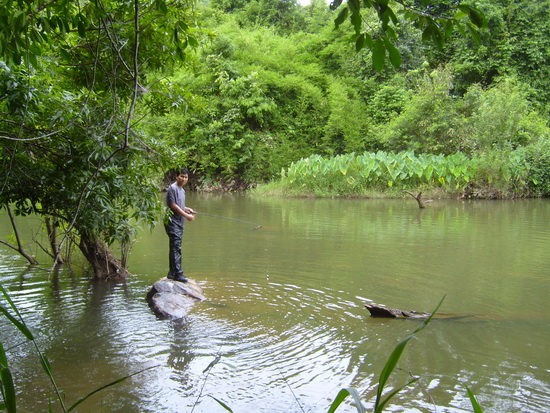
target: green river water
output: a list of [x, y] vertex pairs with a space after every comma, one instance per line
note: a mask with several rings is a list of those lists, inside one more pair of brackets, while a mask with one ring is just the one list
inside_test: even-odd
[[[47, 266], [28, 268], [24, 260], [0, 244], [0, 283], [7, 289], [51, 364], [68, 406], [96, 388], [142, 369], [153, 367], [91, 397], [76, 410], [82, 412], [226, 412], [213, 398], [217, 398], [236, 412], [326, 412], [341, 388], [356, 388], [367, 410], [373, 408], [379, 375], [393, 348], [419, 325], [420, 321], [371, 318], [363, 304], [376, 303], [403, 310], [432, 311], [445, 295], [439, 313], [465, 318], [435, 319], [409, 342], [387, 388], [397, 388], [416, 376], [419, 380], [399, 393], [388, 406], [388, 412], [460, 412], [473, 411], [465, 388], [471, 388], [485, 412], [550, 412], [550, 200], [492, 201], [436, 200], [420, 211], [414, 200], [271, 199], [239, 195], [205, 195], [188, 193], [187, 205], [204, 213], [242, 220], [238, 221], [202, 215], [186, 226], [184, 241], [184, 271], [201, 285], [208, 300], [195, 305], [185, 319], [177, 321], [159, 320], [150, 310], [144, 298], [151, 285], [167, 273], [168, 242], [163, 228], [141, 231], [130, 256], [130, 269], [134, 276], [124, 283], [92, 282], [78, 263], [53, 275]], [[17, 387], [19, 412], [46, 411], [53, 394], [33, 348], [4, 317], [0, 320], [0, 334]], [[0, 235], [4, 240], [11, 231], [6, 213], [0, 215]], [[21, 222], [27, 242], [37, 232]], [[351, 399], [336, 412], [356, 412]]]

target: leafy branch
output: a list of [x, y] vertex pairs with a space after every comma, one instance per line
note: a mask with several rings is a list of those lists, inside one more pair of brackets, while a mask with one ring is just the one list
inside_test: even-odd
[[[412, 3], [402, 0], [393, 1], [385, 0], [334, 0], [330, 5], [331, 10], [341, 9], [334, 21], [336, 28], [349, 19], [356, 35], [353, 37], [357, 51], [367, 47], [372, 53], [373, 66], [378, 70], [382, 70], [385, 66], [386, 52], [392, 65], [397, 68], [401, 66], [401, 57], [399, 51], [394, 43], [397, 39], [397, 34], [394, 28], [399, 26], [398, 13], [402, 14], [422, 31], [422, 39], [426, 42], [431, 42], [441, 49], [447, 39], [449, 39], [456, 27], [465, 37], [467, 30], [477, 44], [481, 42], [478, 30], [486, 24], [485, 18], [482, 12], [473, 6], [458, 2], [452, 5], [441, 2], [425, 0]], [[380, 29], [375, 35], [371, 27], [370, 31], [363, 30], [364, 14], [370, 10], [375, 12], [380, 23]], [[470, 21], [463, 23], [464, 17]]]

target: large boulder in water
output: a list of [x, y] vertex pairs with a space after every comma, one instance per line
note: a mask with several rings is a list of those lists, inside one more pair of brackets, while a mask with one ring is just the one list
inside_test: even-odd
[[146, 297], [150, 307], [159, 317], [163, 318], [176, 319], [184, 317], [195, 303], [206, 299], [201, 288], [196, 281], [190, 279], [188, 282], [181, 282], [163, 278], [156, 282], [151, 288]]

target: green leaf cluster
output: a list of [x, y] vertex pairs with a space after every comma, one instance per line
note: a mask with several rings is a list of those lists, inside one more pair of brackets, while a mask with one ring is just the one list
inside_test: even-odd
[[[331, 3], [331, 9], [340, 11], [334, 21], [337, 28], [349, 19], [355, 33], [354, 39], [357, 52], [366, 47], [372, 52], [372, 64], [378, 70], [383, 70], [387, 57], [393, 66], [397, 68], [401, 66], [402, 61], [400, 52], [394, 44], [398, 37], [398, 33], [401, 20], [410, 20], [422, 33], [422, 41], [431, 42], [441, 49], [446, 41], [451, 37], [455, 28], [465, 36], [467, 30], [478, 44], [480, 42], [479, 29], [485, 25], [484, 15], [474, 6], [458, 2], [426, 1], [418, 2], [408, 1], [368, 0], [336, 0]], [[376, 30], [372, 29], [372, 21], [366, 24], [369, 13], [375, 13], [377, 17]]]
[[424, 185], [447, 188], [455, 190], [468, 184], [475, 175], [476, 162], [460, 152], [447, 156], [422, 154], [416, 155], [412, 152], [389, 153], [380, 151], [375, 153], [364, 153], [360, 155], [350, 154], [331, 157], [325, 157], [314, 155], [293, 163], [286, 169], [281, 172], [281, 179], [279, 184], [284, 188], [289, 189], [302, 187], [310, 189], [317, 195], [333, 194], [347, 196], [361, 193], [370, 188], [378, 188], [383, 189], [388, 187], [415, 188]]

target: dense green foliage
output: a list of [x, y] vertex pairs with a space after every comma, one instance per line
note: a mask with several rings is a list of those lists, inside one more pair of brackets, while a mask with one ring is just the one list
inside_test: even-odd
[[[187, 45], [197, 41], [192, 37], [192, 29], [185, 24], [192, 18], [191, 3], [183, 1], [172, 2], [170, 9], [164, 0], [158, 0], [150, 3], [109, 1], [105, 2], [81, 2], [61, 1], [49, 3], [2, 1], [0, 15], [7, 30], [2, 30], [0, 56], [0, 169], [3, 179], [0, 195], [0, 207], [13, 210], [18, 215], [38, 214], [52, 223], [47, 230], [54, 260], [62, 263], [61, 249], [55, 244], [74, 240], [91, 263], [96, 275], [100, 277], [120, 275], [125, 271], [124, 259], [120, 262], [109, 254], [105, 246], [118, 240], [124, 252], [134, 233], [136, 219], [155, 224], [160, 210], [157, 178], [169, 164], [167, 160], [173, 153], [166, 143], [144, 134], [134, 127], [135, 116], [146, 114], [141, 96], [153, 80], [148, 73], [182, 56]], [[60, 240], [55, 237], [58, 228], [65, 232]], [[172, 29], [172, 38], [167, 38], [165, 30]]]
[[[402, 21], [392, 42], [400, 52], [401, 67], [380, 72], [373, 68], [371, 51], [364, 49], [356, 53], [352, 26], [343, 21], [336, 31], [333, 22], [338, 13], [329, 11], [322, 2], [316, 1], [304, 8], [286, 6], [285, 13], [293, 15], [284, 22], [295, 22], [291, 27], [259, 12], [268, 2], [227, 1], [214, 2], [202, 11], [204, 26], [213, 33], [203, 44], [191, 68], [177, 71], [168, 77], [171, 88], [185, 90], [184, 103], [173, 107], [166, 100], [163, 113], [151, 122], [149, 132], [169, 139], [184, 149], [189, 165], [205, 183], [235, 181], [246, 186], [278, 178], [280, 171], [291, 163], [313, 155], [326, 157], [352, 153], [413, 151], [418, 154], [451, 155], [459, 150], [470, 158], [482, 158], [492, 172], [483, 174], [472, 185], [503, 185], [489, 191], [491, 196], [519, 196], [548, 195], [544, 159], [526, 155], [537, 153], [536, 145], [545, 146], [550, 136], [548, 125], [548, 76], [541, 76], [542, 67], [548, 67], [549, 49], [536, 46], [546, 44], [550, 35], [548, 1], [522, 8], [519, 2], [478, 2], [477, 7], [487, 15], [488, 25], [479, 32], [483, 43], [478, 47], [471, 36], [454, 37], [441, 51], [424, 46], [422, 31], [406, 20]], [[522, 164], [529, 169], [521, 187], [509, 185], [510, 178], [496, 176], [504, 167], [502, 161], [522, 155]], [[518, 57], [519, 47], [512, 39], [522, 37], [523, 48], [531, 50], [533, 64], [529, 67]], [[532, 44], [527, 48], [523, 21], [532, 20], [530, 25]], [[363, 21], [378, 22], [376, 14], [370, 15], [363, 10]]]
[[[358, 156], [354, 153], [329, 157], [313, 155], [292, 163], [287, 169], [283, 169], [280, 180], [269, 185], [264, 186], [257, 192], [264, 193], [284, 193], [292, 195], [305, 195], [326, 197], [353, 196], [380, 196], [378, 194], [399, 193], [403, 190], [413, 191], [420, 189], [430, 192], [440, 192], [468, 197], [496, 198], [539, 195], [547, 193], [548, 188], [543, 186], [547, 183], [548, 164], [544, 153], [534, 152], [534, 148], [530, 147], [526, 154], [524, 150], [518, 150], [507, 153], [496, 152], [486, 155], [470, 158], [461, 151], [449, 155], [421, 154], [417, 155], [411, 151], [392, 153], [381, 151], [374, 153], [366, 152]], [[530, 163], [536, 156], [540, 157]]]

